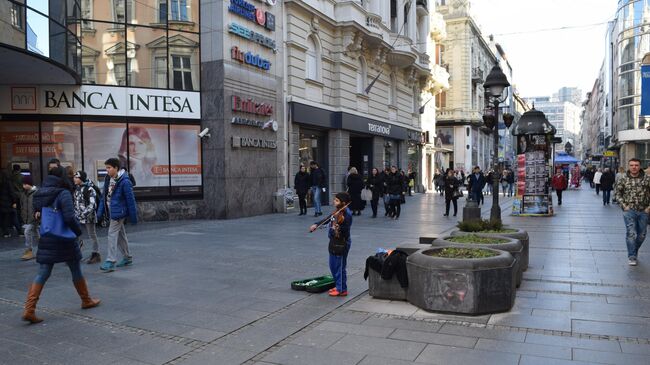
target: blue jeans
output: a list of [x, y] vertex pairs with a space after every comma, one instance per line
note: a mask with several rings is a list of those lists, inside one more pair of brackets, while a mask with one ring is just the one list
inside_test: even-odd
[[311, 188], [312, 192], [312, 196], [313, 204], [315, 209], [315, 213], [322, 213], [321, 208], [321, 188], [317, 186], [312, 186]]
[[610, 202], [611, 194], [611, 190], [602, 190], [603, 194], [603, 203], [609, 204]]
[[343, 256], [336, 256], [329, 253], [329, 265], [331, 273], [335, 281], [336, 285], [336, 289], [340, 292], [347, 291], [347, 273], [346, 269], [347, 263], [347, 257], [351, 246], [351, 242], [349, 240], [348, 243], [347, 248]]
[[639, 250], [646, 237], [648, 221], [648, 214], [643, 211], [631, 210], [632, 209], [623, 212], [624, 221], [626, 226], [626, 241], [628, 253], [628, 258], [636, 258]]
[[[35, 279], [34, 278], [34, 283], [44, 285], [50, 276], [53, 268], [55, 264], [40, 264], [39, 271]], [[83, 279], [83, 276], [81, 271], [80, 260], [74, 261], [67, 261], [66, 263], [68, 266], [72, 275], [73, 283]]]
[[514, 183], [509, 183], [508, 186], [508, 195], [511, 196], [513, 195], [513, 191]]

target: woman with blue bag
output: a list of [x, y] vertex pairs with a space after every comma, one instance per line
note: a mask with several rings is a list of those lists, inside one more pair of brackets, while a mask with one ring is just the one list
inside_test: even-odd
[[29, 288], [22, 319], [31, 323], [38, 323], [43, 320], [35, 315], [36, 306], [42, 290], [52, 271], [54, 264], [64, 262], [68, 265], [72, 275], [73, 283], [82, 301], [81, 306], [84, 310], [99, 305], [100, 301], [90, 297], [85, 279], [82, 275], [80, 261], [82, 257], [77, 239], [82, 233], [74, 214], [73, 198], [69, 190], [65, 188], [65, 170], [61, 167], [56, 167], [49, 171], [49, 175], [45, 179], [42, 186], [34, 196], [33, 202], [35, 217], [41, 220], [40, 235], [36, 260], [40, 265], [39, 272]]

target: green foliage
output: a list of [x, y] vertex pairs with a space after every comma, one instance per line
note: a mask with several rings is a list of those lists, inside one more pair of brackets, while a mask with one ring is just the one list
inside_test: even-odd
[[517, 230], [504, 228], [502, 222], [499, 220], [471, 220], [469, 221], [462, 221], [457, 224], [457, 226], [461, 231], [466, 232], [498, 233], [513, 233]]
[[483, 237], [472, 234], [467, 235], [462, 235], [446, 238], [446, 240], [456, 243], [473, 244], [500, 244], [509, 242], [509, 240], [500, 238], [488, 237]]
[[445, 248], [438, 250], [434, 250], [426, 251], [426, 255], [437, 257], [446, 258], [467, 259], [492, 257], [498, 255], [496, 252], [484, 249], [460, 248], [452, 248]]

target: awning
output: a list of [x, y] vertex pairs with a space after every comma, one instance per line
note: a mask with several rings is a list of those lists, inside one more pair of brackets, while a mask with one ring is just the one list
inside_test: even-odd
[[555, 157], [555, 164], [573, 164], [578, 163], [581, 161], [565, 153], [559, 152], [561, 153], [556, 154]]

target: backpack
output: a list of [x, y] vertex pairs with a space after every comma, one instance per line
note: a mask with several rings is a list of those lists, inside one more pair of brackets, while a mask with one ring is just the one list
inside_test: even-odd
[[[101, 198], [102, 195], [100, 190], [94, 183], [91, 188], [95, 190], [96, 196], [96, 201], [95, 212], [98, 212], [99, 206], [99, 202]], [[90, 204], [90, 189], [86, 186], [82, 192], [85, 204], [88, 205]]]

